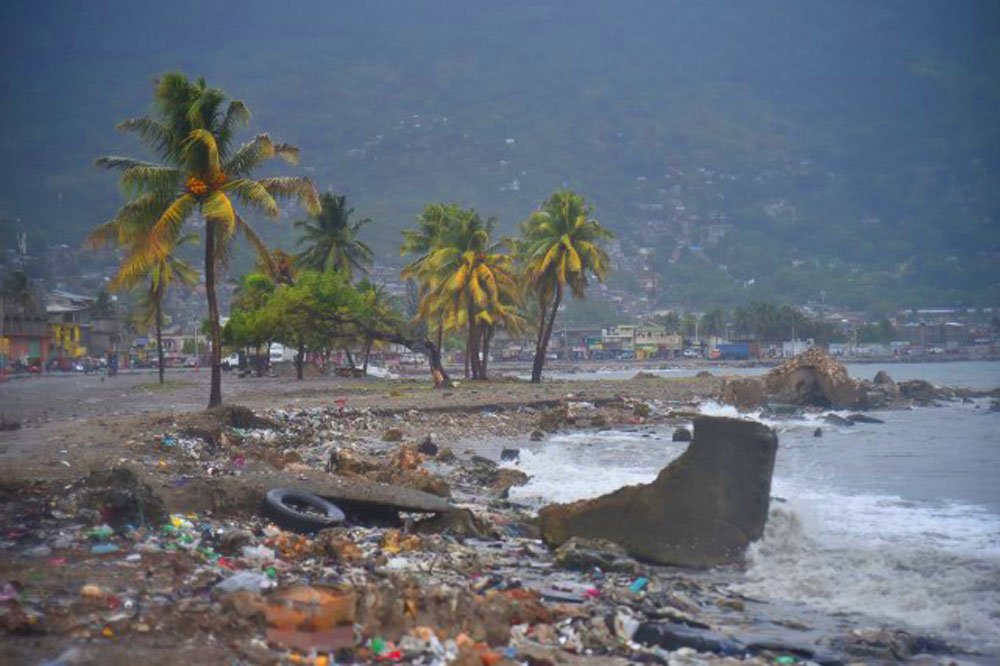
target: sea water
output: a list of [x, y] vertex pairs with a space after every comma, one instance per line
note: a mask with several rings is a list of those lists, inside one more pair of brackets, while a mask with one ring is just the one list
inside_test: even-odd
[[[771, 515], [763, 539], [749, 548], [746, 567], [737, 571], [731, 588], [750, 597], [850, 617], [856, 615], [859, 627], [879, 624], [932, 634], [960, 644], [984, 648], [991, 654], [1000, 654], [1000, 412], [991, 411], [988, 398], [968, 403], [950, 402], [940, 406], [872, 413], [886, 423], [831, 427], [820, 412], [786, 420], [760, 419], [779, 433], [779, 447], [772, 487]], [[535, 505], [594, 497], [625, 485], [652, 481], [661, 468], [683, 451], [687, 444], [672, 442], [670, 428], [638, 428], [631, 430], [562, 433], [522, 451], [520, 467], [532, 477], [527, 485], [511, 490], [511, 497]], [[925, 378], [936, 384], [983, 388], [1000, 387], [1000, 363], [931, 363], [885, 367], [895, 378]], [[703, 414], [738, 416], [733, 408], [710, 403], [700, 406]], [[867, 365], [849, 367], [852, 374], [870, 378], [880, 368]]]

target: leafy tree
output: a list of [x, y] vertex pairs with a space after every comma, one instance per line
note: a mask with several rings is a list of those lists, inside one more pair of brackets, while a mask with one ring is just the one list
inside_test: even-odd
[[[384, 286], [372, 282], [367, 278], [363, 278], [356, 286], [364, 306], [363, 312], [371, 319], [378, 322], [397, 321], [401, 323], [399, 316], [392, 308], [389, 295]], [[369, 331], [364, 333], [362, 372], [367, 375], [368, 368], [372, 346], [378, 341]]]
[[276, 287], [274, 280], [266, 274], [257, 272], [245, 275], [241, 277], [233, 296], [230, 317], [222, 332], [224, 344], [234, 347], [252, 349], [255, 357], [265, 365], [270, 361], [267, 351], [271, 341], [279, 337], [276, 330], [278, 323], [267, 318], [264, 306]]
[[672, 311], [662, 314], [655, 315], [651, 318], [651, 322], [662, 326], [670, 333], [676, 333], [680, 331], [682, 326], [682, 320], [679, 313]]
[[593, 211], [581, 195], [564, 189], [555, 193], [521, 225], [522, 237], [517, 248], [526, 278], [530, 283], [538, 304], [539, 316], [535, 355], [531, 382], [539, 383], [556, 316], [567, 286], [575, 298], [584, 298], [590, 275], [603, 282], [611, 265], [601, 244], [603, 240], [613, 238], [612, 234], [591, 217]]
[[403, 318], [377, 299], [368, 298], [336, 272], [303, 271], [293, 284], [276, 285], [272, 291], [262, 289], [257, 294], [258, 298], [239, 301], [227, 326], [232, 328], [230, 339], [257, 340], [270, 336], [277, 340], [305, 339], [306, 343], [318, 347], [338, 338], [361, 335], [376, 341], [400, 344], [416, 352], [427, 354], [435, 386], [447, 386], [451, 381], [442, 365], [438, 348], [430, 341], [411, 330]]
[[726, 318], [726, 313], [720, 308], [714, 308], [702, 314], [700, 325], [701, 330], [705, 335], [712, 336], [721, 336], [725, 330]]
[[687, 313], [682, 317], [680, 329], [682, 334], [689, 337], [695, 336], [699, 332], [698, 329], [699, 319], [692, 313]]
[[116, 310], [114, 301], [106, 288], [101, 288], [98, 292], [93, 305], [91, 309], [94, 316], [98, 318], [109, 318], [113, 316]]
[[373, 254], [369, 246], [359, 239], [360, 230], [372, 221], [368, 217], [354, 222], [350, 219], [355, 209], [346, 206], [346, 196], [324, 193], [320, 196], [321, 210], [309, 219], [297, 221], [294, 225], [301, 229], [303, 234], [298, 242], [307, 246], [297, 257], [298, 263], [304, 269], [320, 271], [329, 270], [341, 272], [350, 283], [357, 273], [366, 273], [372, 262]]
[[[228, 102], [222, 89], [208, 87], [203, 77], [192, 83], [181, 73], [169, 72], [156, 81], [154, 95], [156, 114], [128, 120], [118, 125], [121, 130], [138, 135], [161, 161], [157, 163], [116, 156], [98, 158], [97, 165], [121, 172], [120, 182], [128, 200], [114, 218], [96, 229], [89, 238], [92, 245], [116, 244], [129, 247], [116, 275], [116, 282], [126, 282], [149, 272], [150, 266], [172, 254], [184, 224], [193, 219], [204, 220], [204, 269], [211, 335], [211, 382], [209, 408], [221, 404], [221, 341], [216, 285], [216, 271], [226, 263], [235, 234], [242, 233], [263, 258], [268, 254], [262, 241], [234, 207], [234, 202], [273, 218], [280, 213], [275, 199], [298, 198], [311, 213], [320, 209], [317, 192], [307, 179], [296, 177], [251, 178], [253, 171], [266, 161], [278, 156], [294, 164], [299, 154], [295, 147], [275, 142], [266, 134], [261, 134], [236, 149], [234, 145], [236, 130], [249, 121], [249, 112], [242, 100]], [[134, 237], [136, 242], [121, 242]]]
[[30, 279], [25, 271], [19, 268], [11, 271], [4, 275], [3, 279], [0, 283], [0, 297], [7, 304], [16, 306], [26, 312], [39, 305], [40, 300], [32, 287]]

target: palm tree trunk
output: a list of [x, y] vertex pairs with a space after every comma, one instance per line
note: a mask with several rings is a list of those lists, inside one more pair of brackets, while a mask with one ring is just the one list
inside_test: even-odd
[[484, 380], [488, 379], [489, 346], [495, 330], [493, 325], [484, 327], [482, 345], [481, 378]]
[[304, 342], [300, 337], [297, 347], [296, 368], [297, 380], [302, 381], [304, 378], [304, 355], [305, 351]]
[[473, 326], [472, 339], [472, 360], [473, 378], [479, 380], [483, 379], [482, 361], [481, 354], [481, 341], [482, 337], [481, 330], [481, 325], [477, 324]]
[[349, 348], [345, 346], [343, 350], [345, 354], [348, 365], [349, 368], [353, 369], [356, 367], [354, 358]]
[[470, 369], [472, 379], [478, 378], [477, 366], [478, 360], [475, 356], [476, 352], [475, 345], [476, 327], [474, 323], [472, 313], [469, 311], [468, 330], [465, 349], [465, 375], [466, 379], [470, 379]]
[[562, 296], [562, 287], [561, 284], [557, 286], [556, 294], [549, 319], [540, 338], [533, 365], [531, 383], [540, 383], [542, 372], [546, 358], [547, 350], [558, 308], [560, 304]]
[[373, 342], [371, 338], [367, 336], [365, 343], [364, 351], [363, 368], [363, 372], [366, 376], [368, 368], [372, 343]]
[[211, 220], [206, 220], [205, 267], [205, 281], [211, 332], [211, 351], [210, 355], [211, 373], [211, 384], [208, 408], [213, 408], [222, 404], [221, 384], [221, 336], [217, 298], [215, 288], [216, 249], [215, 222]]
[[159, 382], [162, 386], [165, 382], [164, 377], [165, 368], [164, 370], [165, 358], [162, 341], [162, 311], [161, 304], [158, 300], [155, 304], [155, 326], [158, 366]]

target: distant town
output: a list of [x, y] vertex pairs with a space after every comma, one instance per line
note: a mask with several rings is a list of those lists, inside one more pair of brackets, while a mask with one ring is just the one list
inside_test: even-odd
[[[807, 303], [783, 309], [794, 314], [786, 322], [774, 321], [769, 330], [745, 330], [754, 325], [740, 322], [725, 313], [685, 312], [653, 308], [643, 294], [635, 295], [598, 284], [587, 298], [610, 304], [622, 318], [585, 326], [566, 325], [564, 315], [557, 320], [548, 354], [549, 360], [576, 362], [686, 360], [750, 361], [789, 357], [812, 347], [822, 347], [834, 355], [855, 358], [984, 358], [996, 356], [1000, 318], [997, 308], [922, 308], [902, 310], [873, 322], [863, 312], [849, 311], [828, 303]], [[27, 279], [21, 286], [12, 277], [27, 259], [10, 250], [4, 258], [0, 364], [6, 376], [52, 372], [114, 371], [157, 367], [155, 343], [150, 334], [131, 319], [128, 304], [106, 291], [107, 271], [88, 252], [56, 245], [29, 259], [51, 276], [62, 276], [75, 268], [77, 275], [52, 279]], [[168, 324], [162, 332], [166, 367], [197, 367], [209, 363], [210, 339], [203, 331], [203, 298], [198, 289], [173, 293], [167, 302]], [[497, 362], [530, 362], [534, 341], [500, 333], [489, 354]], [[262, 356], [263, 365], [293, 360], [293, 352], [276, 343], [259, 350], [223, 349], [228, 366], [236, 366], [239, 357]], [[422, 358], [401, 347], [389, 346], [374, 352], [373, 362], [391, 369], [424, 364]], [[405, 298], [406, 288], [396, 268], [376, 264], [369, 274], [397, 299]], [[307, 361], [320, 367], [350, 363], [349, 354], [307, 353]], [[464, 362], [462, 344], [445, 345], [445, 362], [459, 365]], [[219, 290], [223, 304], [230, 302], [232, 284]], [[616, 261], [624, 260], [615, 246]]]

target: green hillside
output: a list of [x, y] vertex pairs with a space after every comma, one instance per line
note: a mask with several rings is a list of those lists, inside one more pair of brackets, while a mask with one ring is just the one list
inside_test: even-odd
[[[751, 298], [829, 299], [869, 308], [892, 303], [1000, 305], [1000, 60], [994, 55], [1000, 12], [996, 3], [828, 2], [691, 3], [687, 2], [450, 2], [144, 3], [116, 1], [97, 4], [10, 3], [3, 21], [0, 192], [0, 244], [12, 245], [12, 230], [28, 230], [32, 243], [79, 243], [88, 229], [107, 218], [120, 202], [112, 177], [91, 167], [96, 155], [140, 150], [114, 131], [115, 122], [148, 111], [152, 78], [171, 68], [199, 75], [249, 103], [254, 125], [303, 148], [301, 170], [323, 188], [345, 193], [361, 215], [376, 219], [369, 238], [382, 263], [397, 262], [398, 233], [429, 200], [451, 200], [497, 216], [508, 232], [556, 187], [571, 186], [596, 204], [599, 218], [619, 235], [626, 260], [617, 284], [630, 285], [638, 247], [648, 248], [659, 286], [651, 297], [662, 304], [729, 305]], [[292, 246], [291, 223], [260, 224], [270, 242]]]

